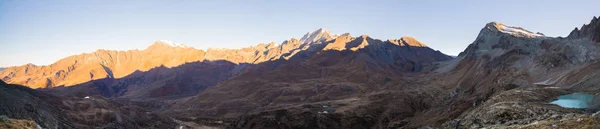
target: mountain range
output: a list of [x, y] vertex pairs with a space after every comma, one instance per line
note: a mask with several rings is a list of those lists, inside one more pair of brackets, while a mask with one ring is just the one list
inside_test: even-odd
[[[312, 32], [308, 33], [299, 40], [293, 38], [280, 44], [271, 43], [267, 44], [261, 44], [240, 49], [215, 49], [201, 50], [189, 47], [169, 41], [160, 40], [143, 50], [116, 51], [104, 50], [67, 57], [47, 66], [36, 66], [32, 64], [15, 67], [10, 67], [0, 73], [2, 80], [8, 83], [24, 85], [33, 88], [45, 88], [78, 86], [82, 87], [87, 86], [94, 91], [86, 90], [81, 92], [89, 92], [98, 93], [108, 97], [122, 96], [126, 98], [141, 99], [177, 95], [194, 95], [207, 87], [228, 79], [252, 69], [260, 69], [252, 67], [262, 67], [270, 63], [274, 67], [284, 60], [299, 61], [303, 62], [312, 57], [316, 57], [331, 50], [342, 51], [346, 50], [357, 51], [368, 46], [370, 54], [360, 57], [360, 61], [377, 60], [385, 61], [383, 65], [398, 67], [410, 71], [418, 71], [422, 66], [432, 62], [451, 59], [450, 57], [429, 48], [417, 40], [411, 37], [384, 41], [373, 39], [365, 35], [353, 37], [348, 34], [340, 36], [330, 34], [328, 30], [322, 28]], [[348, 59], [349, 62], [357, 59]], [[337, 56], [335, 55], [323, 55], [327, 56]]]
[[[360, 129], [365, 128], [595, 128], [600, 127], [600, 86], [600, 64], [600, 20], [594, 16], [589, 24], [576, 28], [566, 37], [553, 37], [497, 22], [492, 22], [485, 24], [474, 41], [456, 57], [451, 57], [433, 49], [412, 37], [384, 40], [374, 39], [367, 35], [353, 36], [349, 33], [338, 35], [322, 28], [306, 34], [299, 39], [292, 38], [279, 44], [274, 43], [262, 44], [239, 49], [214, 49], [200, 50], [170, 41], [160, 40], [143, 50], [116, 51], [104, 50], [67, 57], [47, 66], [26, 65], [10, 67], [0, 72], [1, 79], [8, 84], [2, 83], [1, 91], [0, 115], [7, 115], [13, 118], [33, 120], [41, 126], [47, 128], [85, 128], [96, 127], [151, 128], [175, 127], [182, 128], [330, 128]], [[573, 93], [586, 93], [594, 96], [584, 109], [565, 108], [549, 102], [563, 95]], [[163, 123], [158, 125], [146, 124], [154, 122]], [[90, 113], [98, 112], [95, 118]]]

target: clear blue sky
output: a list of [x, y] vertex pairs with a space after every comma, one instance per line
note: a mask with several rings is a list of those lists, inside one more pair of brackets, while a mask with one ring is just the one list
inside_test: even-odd
[[69, 1], [55, 0], [0, 0], [0, 45], [2, 49], [0, 56], [0, 66], [22, 65], [28, 63], [47, 65], [67, 56], [102, 49], [122, 50], [135, 49], [144, 49], [156, 40], [171, 40], [201, 49], [212, 48], [239, 48], [272, 41], [279, 43], [293, 37], [298, 38], [307, 32], [323, 27], [339, 34], [348, 32], [356, 36], [366, 34], [379, 39], [391, 39], [403, 36], [413, 36], [433, 48], [451, 55], [456, 55], [465, 49], [475, 38], [482, 27], [488, 22], [495, 21], [514, 26], [520, 26], [534, 32], [542, 32], [550, 36], [565, 36], [573, 29], [589, 22], [593, 16], [600, 16], [600, 0], [508, 0], [498, 1], [476, 0], [463, 1], [389, 0], [380, 1], [324, 0], [241, 0], [237, 1], [217, 0], [76, 0]]

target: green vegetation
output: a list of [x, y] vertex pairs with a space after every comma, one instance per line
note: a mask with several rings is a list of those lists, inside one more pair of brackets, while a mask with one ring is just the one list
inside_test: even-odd
[[9, 118], [8, 117], [4, 115], [0, 115], [0, 122], [8, 122], [9, 120]]

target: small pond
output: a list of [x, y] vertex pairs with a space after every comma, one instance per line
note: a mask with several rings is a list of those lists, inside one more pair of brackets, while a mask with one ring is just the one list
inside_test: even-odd
[[571, 94], [559, 96], [558, 100], [553, 101], [550, 103], [558, 105], [562, 107], [569, 108], [586, 108], [590, 105], [587, 105], [592, 101], [595, 96], [596, 95], [590, 94], [578, 93], [575, 93]]

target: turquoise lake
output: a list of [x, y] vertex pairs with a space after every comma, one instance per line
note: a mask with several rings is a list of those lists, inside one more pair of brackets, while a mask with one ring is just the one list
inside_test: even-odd
[[569, 108], [586, 108], [590, 105], [588, 105], [592, 100], [594, 97], [594, 95], [590, 94], [578, 93], [575, 93], [571, 94], [559, 96], [558, 100], [553, 101], [550, 103], [558, 105], [562, 107]]

